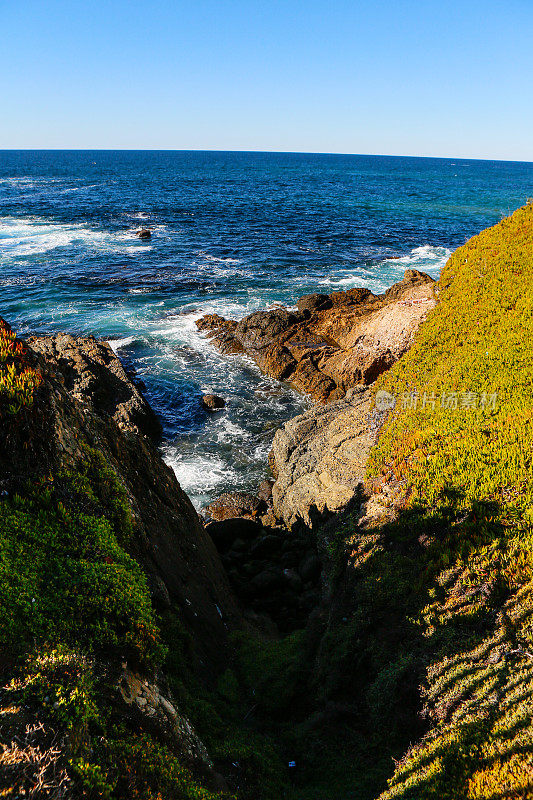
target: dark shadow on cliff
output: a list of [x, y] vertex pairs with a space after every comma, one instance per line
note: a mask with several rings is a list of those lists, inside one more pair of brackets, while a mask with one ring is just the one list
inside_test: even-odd
[[[463, 494], [455, 488], [445, 489], [437, 514], [433, 508], [416, 508], [401, 513], [396, 519], [381, 524], [361, 525], [362, 496], [356, 497], [345, 512], [328, 521], [316, 534], [324, 565], [324, 601], [312, 614], [303, 638], [298, 671], [292, 673], [293, 684], [285, 708], [276, 710], [277, 722], [288, 725], [283, 735], [287, 758], [298, 762], [295, 778], [298, 797], [334, 800], [376, 798], [394, 771], [394, 761], [428, 730], [427, 708], [423, 713], [420, 685], [425, 681], [426, 669], [442, 652], [452, 659], [480, 644], [494, 627], [495, 613], [508, 596], [508, 587], [498, 574], [454, 594], [454, 603], [470, 605], [469, 612], [444, 614], [430, 637], [421, 621], [428, 606], [448, 603], [449, 586], [441, 577], [446, 573], [450, 581], [473, 552], [502, 538], [503, 530], [497, 519], [499, 507], [491, 501], [479, 501], [465, 512]], [[476, 678], [476, 663], [465, 665], [465, 680], [472, 672], [471, 693], [483, 680]], [[254, 722], [269, 727], [266, 715], [273, 710], [265, 707]]]

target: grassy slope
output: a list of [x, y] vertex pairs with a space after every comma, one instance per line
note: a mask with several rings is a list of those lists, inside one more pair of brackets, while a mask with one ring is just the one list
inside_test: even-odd
[[[400, 797], [404, 800], [482, 798], [490, 800], [533, 797], [533, 464], [533, 205], [528, 205], [458, 249], [444, 268], [439, 283], [439, 305], [420, 332], [411, 351], [380, 381], [379, 387], [400, 399], [370, 464], [378, 488], [393, 485], [402, 498], [401, 524], [422, 536], [426, 547], [418, 575], [412, 572], [422, 606], [411, 620], [430, 659], [423, 694], [430, 733], [404, 756], [381, 800]], [[412, 391], [438, 401], [421, 409], [403, 408], [403, 398]], [[442, 392], [458, 393], [458, 408], [440, 407]], [[467, 407], [466, 391], [478, 394], [478, 408]], [[496, 402], [481, 402], [496, 393]]]

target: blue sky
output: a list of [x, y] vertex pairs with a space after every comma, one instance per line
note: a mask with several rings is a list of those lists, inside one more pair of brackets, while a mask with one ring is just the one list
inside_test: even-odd
[[137, 148], [269, 150], [447, 156], [533, 160], [533, 0], [328, 0], [186, 0], [138, 2], [134, 0], [0, 0], [2, 99], [0, 110], [0, 148]]

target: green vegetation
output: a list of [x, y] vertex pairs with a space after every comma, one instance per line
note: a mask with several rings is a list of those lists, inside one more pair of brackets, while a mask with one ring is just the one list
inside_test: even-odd
[[40, 374], [26, 363], [26, 352], [24, 347], [4, 320], [0, 318], [0, 417], [7, 415], [16, 415], [21, 409], [30, 407], [33, 403], [34, 390], [39, 386], [42, 381]]
[[124, 518], [117, 517], [117, 507], [123, 492], [114, 478], [115, 493], [112, 505], [106, 506], [95, 492], [97, 486], [94, 474], [98, 475], [100, 487], [113, 481], [114, 476], [102, 463], [97, 453], [89, 453], [88, 465], [77, 473], [63, 474], [28, 487], [23, 497], [16, 495], [0, 501], [0, 612], [3, 624], [0, 633], [0, 644], [5, 652], [24, 652], [31, 643], [61, 643], [92, 650], [121, 647], [121, 651], [143, 661], [158, 659], [159, 638], [145, 577], [139, 566], [118, 543], [132, 523], [124, 509]]
[[16, 735], [15, 744], [0, 759], [0, 783], [9, 780], [14, 788], [32, 773], [23, 747], [18, 745], [22, 730], [38, 732], [25, 745], [44, 753], [33, 781], [45, 781], [58, 791], [62, 781], [73, 782], [77, 796], [91, 798], [138, 798], [144, 800], [173, 797], [185, 800], [208, 800], [215, 796], [200, 786], [170, 747], [126, 721], [109, 699], [114, 689], [106, 665], [125, 659], [150, 673], [166, 656], [143, 571], [126, 550], [133, 534], [133, 524], [124, 489], [99, 453], [87, 448], [85, 464], [47, 477], [0, 501], [0, 651], [12, 677], [0, 700], [0, 721], [4, 742]]
[[[332, 603], [326, 614], [316, 614], [308, 629], [274, 641], [247, 633], [234, 636], [235, 661], [209, 690], [198, 679], [193, 642], [174, 608], [157, 621], [144, 574], [132, 555], [136, 533], [126, 494], [100, 454], [86, 449], [84, 465], [54, 473], [0, 498], [0, 596], [2, 657], [13, 678], [0, 701], [0, 725], [11, 718], [14, 731], [41, 724], [40, 748], [67, 741], [51, 772], [72, 782], [78, 797], [127, 800], [210, 800], [215, 797], [188, 770], [170, 746], [117, 713], [110, 701], [109, 664], [123, 656], [148, 673], [162, 666], [180, 711], [188, 717], [239, 800], [500, 800], [533, 799], [533, 366], [533, 205], [529, 205], [461, 247], [446, 265], [438, 285], [439, 304], [419, 333], [411, 349], [377, 385], [399, 399], [371, 459], [368, 478], [374, 497], [387, 511], [364, 530], [350, 511], [319, 535], [328, 536]], [[0, 387], [0, 413], [6, 418], [29, 406], [40, 377], [25, 364], [23, 351], [5, 325], [0, 330], [0, 376], [25, 375], [18, 394]]]
[[[533, 373], [531, 357], [533, 334], [533, 205], [528, 205], [455, 251], [439, 278], [439, 304], [419, 333], [411, 350], [380, 380], [378, 388], [392, 393], [400, 400], [372, 457], [371, 468], [376, 491], [395, 497], [403, 509], [397, 522], [383, 532], [382, 542], [403, 542], [404, 560], [412, 549], [411, 591], [397, 597], [410, 598], [408, 651], [427, 665], [423, 712], [430, 725], [426, 737], [402, 758], [383, 798], [457, 800], [461, 798], [508, 799], [533, 797], [533, 530]], [[386, 560], [390, 565], [402, 558], [391, 553]]]

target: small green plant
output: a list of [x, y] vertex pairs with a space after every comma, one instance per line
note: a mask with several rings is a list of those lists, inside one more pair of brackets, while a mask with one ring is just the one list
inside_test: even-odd
[[5, 321], [0, 318], [0, 417], [7, 415], [16, 415], [24, 408], [32, 407], [35, 389], [42, 383], [42, 378], [39, 372], [27, 364], [25, 346], [17, 338]]

